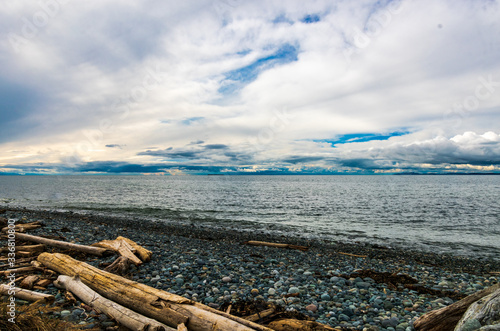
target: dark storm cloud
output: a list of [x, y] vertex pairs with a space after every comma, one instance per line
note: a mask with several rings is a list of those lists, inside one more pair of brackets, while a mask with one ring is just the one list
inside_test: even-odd
[[317, 156], [305, 156], [296, 155], [285, 158], [281, 161], [294, 164], [301, 163], [313, 162], [321, 160], [325, 159], [323, 158], [325, 157]]

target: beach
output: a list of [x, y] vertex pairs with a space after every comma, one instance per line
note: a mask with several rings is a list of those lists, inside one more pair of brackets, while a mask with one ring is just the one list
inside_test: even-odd
[[[51, 211], [29, 210], [12, 208], [4, 211], [0, 216], [25, 222], [41, 221], [44, 227], [29, 232], [35, 235], [54, 235], [62, 237], [67, 241], [87, 245], [120, 236], [127, 237], [153, 252], [151, 261], [131, 270], [130, 279], [221, 309], [241, 301], [270, 303], [282, 307], [284, 311], [301, 313], [320, 323], [356, 330], [412, 330], [412, 324], [420, 316], [429, 311], [446, 306], [465, 296], [497, 283], [500, 262], [484, 258], [479, 259], [392, 248], [364, 243], [349, 243], [288, 237], [257, 231], [239, 231], [235, 229], [215, 229], [205, 226], [140, 221], [135, 219]], [[115, 324], [104, 316], [90, 317], [76, 304], [52, 315], [89, 327], [110, 327]], [[308, 251], [244, 245], [248, 240], [256, 240], [307, 246]], [[411, 287], [377, 279], [377, 273], [389, 273], [395, 276], [408, 276], [418, 281], [417, 286]], [[116, 258], [112, 256], [105, 258], [89, 258], [85, 262], [101, 268]], [[46, 290], [56, 296], [56, 304], [63, 304], [65, 298], [58, 289], [51, 285]], [[372, 270], [372, 278], [361, 271]]]

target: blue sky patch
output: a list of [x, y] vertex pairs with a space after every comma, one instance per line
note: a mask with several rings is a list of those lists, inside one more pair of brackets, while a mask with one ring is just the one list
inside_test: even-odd
[[228, 84], [223, 84], [218, 91], [223, 94], [231, 94], [242, 88], [243, 84], [248, 83], [256, 79], [260, 73], [266, 69], [274, 67], [274, 66], [289, 63], [298, 60], [298, 48], [290, 44], [285, 44], [278, 49], [277, 51], [270, 55], [257, 60], [250, 65], [234, 70], [230, 71], [225, 74], [225, 78]]
[[373, 133], [356, 133], [350, 134], [340, 135], [333, 139], [313, 140], [316, 142], [325, 142], [329, 143], [334, 147], [341, 144], [354, 143], [365, 142], [378, 140], [379, 141], [383, 140], [387, 140], [392, 137], [398, 136], [402, 136], [411, 133], [408, 131], [396, 131], [387, 134]]
[[313, 14], [309, 15], [307, 15], [301, 19], [301, 22], [308, 24], [311, 23], [315, 23], [320, 21], [320, 19], [319, 15]]
[[204, 117], [190, 117], [192, 118], [187, 118], [181, 121], [180, 123], [184, 125], [190, 125], [196, 122], [200, 121], [204, 119]]

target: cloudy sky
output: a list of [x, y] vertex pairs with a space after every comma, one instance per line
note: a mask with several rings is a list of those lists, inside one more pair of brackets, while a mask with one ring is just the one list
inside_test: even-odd
[[245, 1], [241, 0], [151, 1], [116, 0], [102, 1], [43, 0], [26, 2], [6, 0], [0, 8], [0, 174], [114, 173], [180, 174], [227, 173], [305, 173], [500, 172], [500, 1], [489, 0], [315, 1]]

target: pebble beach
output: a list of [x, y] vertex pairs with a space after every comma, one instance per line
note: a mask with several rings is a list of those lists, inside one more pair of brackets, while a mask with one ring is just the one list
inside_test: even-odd
[[[270, 302], [288, 311], [304, 314], [320, 323], [349, 330], [413, 330], [413, 322], [426, 312], [446, 306], [465, 296], [497, 283], [499, 279], [500, 261], [486, 258], [479, 259], [399, 249], [363, 243], [347, 243], [286, 237], [260, 232], [238, 231], [238, 229], [216, 230], [205, 226], [168, 224], [133, 219], [51, 211], [36, 211], [21, 209], [7, 209], [0, 216], [24, 222], [41, 221], [44, 227], [28, 232], [34, 235], [58, 235], [71, 242], [86, 245], [123, 235], [153, 252], [151, 261], [131, 270], [129, 277], [138, 282], [192, 299], [218, 309], [240, 301]], [[87, 329], [112, 327], [116, 324], [104, 315], [89, 315], [77, 304], [52, 313], [54, 317], [69, 320]], [[430, 293], [409, 289], [399, 284], [387, 284], [368, 277], [355, 276], [361, 270], [370, 270], [381, 273], [388, 272], [394, 275], [406, 275], [417, 280], [419, 287], [428, 289]], [[244, 245], [248, 240], [257, 240], [307, 246], [309, 251]], [[100, 267], [113, 262], [116, 256], [104, 258], [88, 257], [85, 262]], [[65, 298], [62, 292], [51, 284], [45, 292], [56, 296], [55, 305], [64, 303]]]

